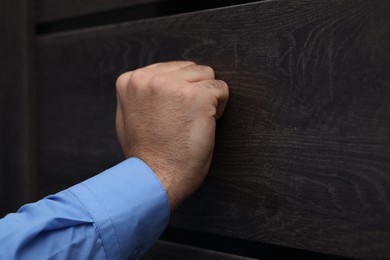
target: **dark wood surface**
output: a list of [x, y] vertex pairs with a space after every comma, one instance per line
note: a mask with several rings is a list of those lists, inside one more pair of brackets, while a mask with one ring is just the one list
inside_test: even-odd
[[201, 259], [214, 260], [225, 260], [223, 259], [232, 260], [248, 260], [253, 258], [244, 257], [206, 249], [184, 245], [179, 244], [171, 242], [159, 240], [145, 256], [140, 259], [145, 260], [153, 260], [162, 259], [179, 260], [183, 259], [190, 260], [197, 260]]
[[92, 14], [96, 13], [109, 11], [126, 7], [131, 7], [139, 5], [153, 3], [157, 2], [168, 1], [169, 0], [80, 0], [76, 1], [62, 0], [36, 0], [35, 6], [36, 18], [36, 22], [46, 22], [53, 21], [75, 17], [79, 16]]
[[41, 195], [51, 193], [99, 172], [123, 158], [115, 137], [114, 123], [115, 105], [115, 79], [121, 72], [159, 61], [179, 59], [187, 59], [214, 66], [219, 77], [230, 84], [231, 96], [225, 115], [218, 123], [215, 155], [210, 174], [204, 186], [173, 215], [171, 226], [338, 255], [366, 258], [390, 257], [390, 44], [390, 2], [385, 0], [305, 1], [275, 1], [214, 10], [40, 37], [38, 41], [39, 61], [37, 67], [40, 103], [40, 143], [39, 162]]
[[28, 1], [20, 0], [10, 1], [4, 0], [0, 0], [0, 116], [0, 218], [6, 213], [15, 210], [24, 203], [32, 199], [33, 187], [33, 171], [34, 173], [32, 146], [33, 142], [32, 135], [32, 119], [33, 111], [30, 109], [32, 104], [32, 91], [33, 83], [30, 64], [32, 60], [32, 32], [33, 26], [31, 22], [31, 12]]

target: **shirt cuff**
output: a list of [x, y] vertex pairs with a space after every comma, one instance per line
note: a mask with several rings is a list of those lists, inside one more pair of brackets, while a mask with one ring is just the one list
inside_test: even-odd
[[96, 229], [102, 241], [104, 249], [106, 253], [107, 259], [118, 259], [137, 258], [145, 253], [155, 242], [164, 230], [169, 221], [170, 209], [167, 195], [161, 183], [158, 178], [148, 166], [141, 160], [137, 158], [129, 158], [123, 162], [109, 169], [104, 172], [68, 189], [80, 202], [88, 211], [95, 224]]

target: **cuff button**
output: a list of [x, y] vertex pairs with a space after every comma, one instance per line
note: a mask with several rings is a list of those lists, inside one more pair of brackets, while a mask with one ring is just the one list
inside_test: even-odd
[[140, 247], [139, 249], [138, 247], [134, 249], [132, 253], [133, 256], [137, 256], [140, 255], [141, 252]]

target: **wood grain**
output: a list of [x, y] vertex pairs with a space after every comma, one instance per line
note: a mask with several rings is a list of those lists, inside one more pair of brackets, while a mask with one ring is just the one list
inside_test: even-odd
[[1, 37], [0, 44], [0, 218], [6, 213], [17, 210], [21, 205], [31, 200], [34, 192], [33, 184], [34, 162], [33, 141], [31, 137], [33, 132], [33, 111], [31, 108], [33, 102], [32, 89], [33, 85], [31, 65], [32, 59], [32, 32], [33, 26], [31, 22], [31, 13], [28, 1], [18, 0], [12, 1], [0, 0], [0, 33]]
[[128, 7], [133, 7], [139, 5], [160, 2], [169, 0], [80, 0], [76, 1], [60, 0], [37, 0], [35, 4], [36, 20], [40, 23], [53, 21], [75, 17], [79, 16], [92, 14], [101, 12], [105, 12], [117, 9]]
[[197, 260], [201, 259], [216, 260], [249, 260], [254, 258], [251, 258], [229, 254], [212, 250], [179, 244], [161, 240], [159, 240], [153, 248], [143, 257], [140, 259], [147, 260], [164, 259], [179, 260], [184, 258], [188, 260]]
[[338, 255], [362, 258], [390, 258], [390, 101], [390, 16], [390, 2], [383, 0], [307, 1], [279, 1], [275, 0], [235, 7], [194, 13], [53, 35], [39, 38], [38, 82], [40, 89], [40, 163], [42, 195], [52, 192], [96, 173], [122, 159], [121, 152], [116, 140], [114, 126], [115, 102], [114, 82], [119, 73], [158, 61], [187, 59], [210, 65], [216, 69], [218, 77], [230, 84], [231, 96], [226, 113], [218, 124], [215, 155], [208, 179], [202, 188], [175, 213], [171, 221], [172, 226]]

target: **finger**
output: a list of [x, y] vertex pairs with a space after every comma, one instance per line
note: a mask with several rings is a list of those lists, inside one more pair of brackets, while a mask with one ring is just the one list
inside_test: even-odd
[[153, 74], [167, 73], [180, 69], [184, 67], [190, 66], [195, 64], [194, 62], [190, 61], [169, 61], [171, 62], [166, 62], [156, 63], [145, 67], [143, 68]]
[[204, 88], [213, 96], [217, 99], [216, 115], [216, 119], [219, 119], [223, 114], [225, 110], [228, 101], [229, 95], [229, 89], [227, 83], [221, 80], [205, 80], [197, 83], [200, 85]]
[[194, 65], [195, 63], [191, 61], [169, 61], [171, 62], [166, 62], [156, 63], [133, 71], [129, 71], [122, 74], [118, 77], [116, 82], [116, 86], [120, 88], [124, 88], [129, 85], [128, 84], [134, 72], [142, 70], [142, 74], [145, 78], [144, 82], [146, 83], [150, 80], [149, 79], [156, 75], [156, 74], [167, 73], [180, 69], [184, 67]]
[[192, 64], [193, 65], [186, 66], [166, 74], [167, 77], [169, 77], [188, 82], [193, 83], [206, 80], [211, 80], [215, 79], [215, 75], [214, 70], [210, 67], [208, 66]]

